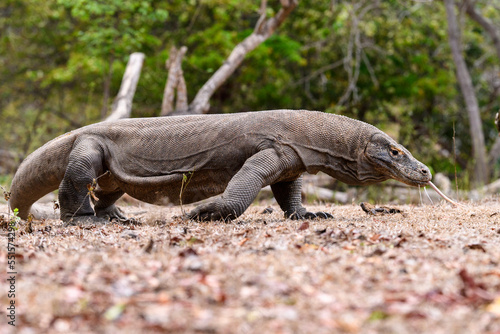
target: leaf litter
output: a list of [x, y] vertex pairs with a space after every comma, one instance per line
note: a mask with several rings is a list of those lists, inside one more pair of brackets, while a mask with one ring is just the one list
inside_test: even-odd
[[[455, 208], [448, 205], [418, 206], [404, 205], [391, 207], [393, 212], [377, 211], [367, 214], [357, 205], [307, 207], [312, 210], [333, 213], [335, 219], [298, 221], [283, 219], [281, 211], [276, 207], [261, 214], [268, 204], [251, 206], [240, 219], [230, 222], [199, 223], [170, 218], [181, 215], [180, 208], [161, 208], [153, 206], [124, 206], [126, 212], [146, 211], [137, 217], [141, 225], [124, 225], [114, 222], [104, 226], [66, 227], [56, 220], [22, 222], [16, 237], [16, 258], [19, 274], [16, 287], [17, 319], [16, 332], [86, 333], [99, 332], [151, 333], [166, 332], [258, 333], [263, 332], [297, 333], [365, 332], [432, 333], [498, 333], [500, 329], [500, 218], [497, 199]], [[6, 238], [2, 238], [1, 260], [6, 268]], [[1, 333], [15, 333], [5, 322], [0, 322]], [[4, 304], [9, 301], [4, 290], [0, 295]], [[0, 206], [1, 213], [6, 213], [6, 206]], [[6, 279], [4, 270], [0, 279]]]

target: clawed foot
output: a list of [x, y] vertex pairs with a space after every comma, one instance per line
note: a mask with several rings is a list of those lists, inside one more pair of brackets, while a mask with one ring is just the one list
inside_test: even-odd
[[95, 208], [96, 214], [96, 216], [110, 221], [115, 220], [120, 222], [124, 222], [128, 220], [129, 220], [124, 214], [122, 210], [116, 206], [112, 205], [103, 209]]
[[72, 217], [67, 220], [64, 220], [66, 226], [73, 226], [98, 225], [102, 225], [106, 224], [110, 222], [116, 222], [122, 224], [140, 224], [137, 220], [133, 218], [127, 218], [124, 214], [122, 210], [117, 207], [113, 205], [105, 209], [96, 209], [96, 216], [92, 215], [78, 216]]
[[230, 214], [224, 215], [221, 213], [220, 206], [215, 202], [211, 202], [204, 204], [200, 205], [187, 214], [187, 218], [192, 220], [205, 221], [217, 221], [219, 220], [226, 221], [234, 219], [237, 217], [235, 214]]
[[335, 217], [329, 213], [320, 211], [315, 213], [306, 211], [305, 213], [301, 214], [296, 213], [296, 212], [290, 215], [289, 218], [293, 220], [308, 219], [317, 219], [315, 218], [324, 219], [331, 219]]

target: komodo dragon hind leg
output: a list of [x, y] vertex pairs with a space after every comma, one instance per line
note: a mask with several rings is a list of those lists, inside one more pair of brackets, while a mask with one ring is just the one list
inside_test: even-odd
[[94, 193], [95, 195], [91, 199], [94, 204], [94, 210], [97, 217], [103, 218], [109, 220], [116, 220], [123, 223], [134, 223], [135, 221], [128, 219], [124, 214], [121, 209], [116, 206], [115, 203], [124, 193], [116, 182], [114, 177], [108, 170], [106, 173], [99, 175], [97, 182], [98, 186]]
[[82, 138], [76, 142], [70, 155], [65, 174], [59, 188], [60, 218], [65, 222], [73, 225], [83, 223], [97, 223], [101, 224], [107, 222], [107, 220], [94, 215], [94, 211], [90, 203], [90, 198], [88, 185], [91, 185], [98, 175], [103, 174], [103, 151], [97, 139], [91, 138]]
[[284, 212], [286, 217], [294, 220], [301, 219], [307, 219], [322, 218], [324, 219], [333, 218], [333, 216], [326, 212], [317, 212], [315, 213], [307, 211], [307, 209], [302, 206], [301, 199], [302, 176], [293, 181], [283, 182], [279, 182], [271, 185], [274, 197]]
[[95, 216], [106, 219], [111, 220], [115, 219], [121, 222], [129, 222], [129, 220], [124, 214], [121, 209], [117, 207], [114, 203], [125, 193], [119, 190], [111, 193], [107, 193], [101, 190], [99, 190], [94, 193], [98, 199], [94, 204]]

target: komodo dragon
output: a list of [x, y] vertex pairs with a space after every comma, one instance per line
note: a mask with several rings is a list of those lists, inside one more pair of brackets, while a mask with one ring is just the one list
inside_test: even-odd
[[[14, 177], [11, 188], [10, 208], [19, 208], [19, 217], [26, 219], [33, 203], [45, 194], [59, 188], [60, 219], [66, 222], [102, 222], [112, 218], [127, 219], [114, 203], [125, 193], [137, 199], [150, 203], [161, 203], [166, 199], [178, 204], [184, 175], [191, 173], [190, 184], [183, 190], [182, 203], [192, 203], [222, 193], [220, 197], [194, 208], [187, 216], [192, 219], [207, 220], [233, 219], [239, 216], [248, 208], [262, 187], [270, 185], [276, 200], [287, 217], [296, 218], [332, 217], [326, 213], [309, 213], [301, 204], [301, 175], [305, 172], [314, 174], [321, 171], [340, 181], [352, 185], [368, 185], [392, 178], [412, 186], [427, 185], [431, 179], [431, 173], [425, 165], [415, 159], [409, 151], [372, 125], [342, 116], [313, 111], [295, 110], [268, 111], [228, 114], [126, 119], [89, 125], [57, 137], [32, 153], [23, 161]], [[97, 179], [95, 207], [91, 206], [88, 188]]]

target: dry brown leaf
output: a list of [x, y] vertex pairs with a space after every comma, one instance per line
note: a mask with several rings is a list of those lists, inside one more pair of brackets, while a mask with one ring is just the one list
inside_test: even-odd
[[486, 253], [486, 251], [482, 244], [474, 243], [476, 244], [469, 244], [465, 246], [464, 247], [464, 251], [471, 250], [478, 250], [483, 252]]
[[298, 228], [298, 231], [301, 231], [309, 229], [310, 223], [308, 221], [304, 221]]

